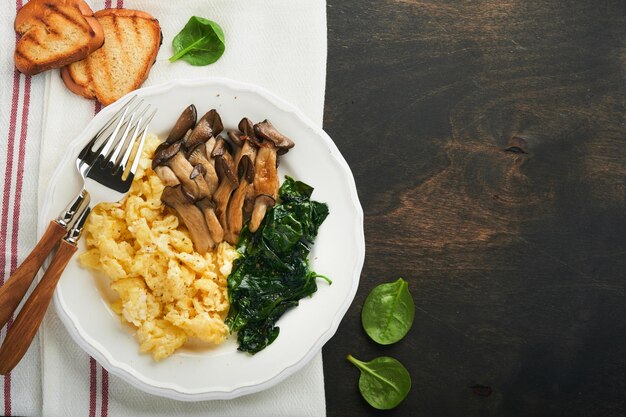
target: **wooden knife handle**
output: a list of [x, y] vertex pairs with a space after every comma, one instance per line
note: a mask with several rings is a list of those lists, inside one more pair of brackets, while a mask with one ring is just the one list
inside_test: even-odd
[[44, 234], [28, 256], [18, 268], [14, 272], [0, 289], [0, 329], [5, 325], [24, 297], [33, 280], [44, 261], [61, 239], [67, 234], [67, 230], [55, 221], [51, 221]]
[[15, 367], [28, 349], [43, 319], [59, 279], [67, 264], [77, 249], [76, 245], [69, 243], [63, 239], [50, 265], [41, 280], [20, 311], [14, 323], [10, 326], [5, 339], [0, 349], [0, 374], [5, 375]]

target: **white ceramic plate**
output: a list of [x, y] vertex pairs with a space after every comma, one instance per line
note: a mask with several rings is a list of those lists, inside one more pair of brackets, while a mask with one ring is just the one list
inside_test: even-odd
[[[298, 307], [289, 311], [279, 320], [280, 334], [274, 343], [254, 356], [236, 351], [236, 336], [232, 334], [224, 345], [208, 350], [184, 349], [157, 364], [149, 355], [140, 353], [131, 328], [122, 324], [104, 299], [108, 280], [80, 267], [75, 257], [71, 260], [60, 281], [54, 299], [56, 311], [74, 340], [106, 369], [146, 392], [179, 400], [229, 399], [267, 389], [303, 367], [333, 335], [355, 295], [364, 258], [363, 216], [351, 171], [330, 137], [295, 108], [262, 88], [225, 79], [178, 80], [138, 90], [136, 94], [158, 108], [158, 113], [149, 130], [161, 138], [165, 137], [183, 109], [191, 103], [195, 104], [200, 115], [212, 108], [218, 109], [227, 129], [234, 129], [244, 115], [257, 122], [267, 118], [281, 131], [295, 141], [296, 147], [280, 159], [281, 180], [286, 173], [315, 187], [313, 198], [329, 204], [330, 214], [322, 226], [310, 257], [313, 270], [332, 278], [333, 282], [330, 286], [320, 279], [317, 292], [311, 297], [303, 299]], [[78, 191], [80, 182], [74, 163], [79, 150], [120, 107], [126, 98], [102, 110], [71, 145], [65, 158], [54, 174], [41, 211], [40, 224], [46, 226]]]

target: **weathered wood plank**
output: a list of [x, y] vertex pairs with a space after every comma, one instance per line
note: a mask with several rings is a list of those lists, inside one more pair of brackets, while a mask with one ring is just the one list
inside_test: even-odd
[[[377, 415], [360, 398], [356, 385], [358, 373], [344, 358], [349, 352], [362, 359], [391, 354], [406, 364], [413, 376], [413, 389], [407, 402], [386, 415], [446, 416], [521, 415], [613, 416], [626, 413], [626, 314], [626, 5], [623, 1], [457, 0], [359, 2], [328, 0], [329, 48], [325, 127], [352, 167], [366, 216], [366, 261], [357, 298], [336, 335], [324, 349], [328, 416]], [[380, 347], [368, 340], [359, 323], [360, 307], [371, 287], [401, 276], [408, 280], [418, 308], [414, 327], [406, 339], [394, 346]], [[487, 397], [478, 396], [469, 386], [486, 384], [494, 391]]]

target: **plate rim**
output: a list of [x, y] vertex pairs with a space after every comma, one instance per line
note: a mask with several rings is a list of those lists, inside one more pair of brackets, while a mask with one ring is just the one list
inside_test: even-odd
[[[83, 128], [80, 134], [69, 143], [68, 149], [73, 150], [82, 143], [85, 132], [93, 129], [100, 121], [113, 114], [120, 104], [136, 94], [149, 96], [162, 93], [181, 85], [198, 86], [223, 85], [228, 88], [257, 94], [287, 113], [291, 114], [318, 136], [322, 138], [331, 151], [332, 156], [344, 172], [350, 192], [349, 199], [355, 211], [356, 253], [357, 261], [353, 269], [352, 286], [329, 327], [312, 345], [302, 359], [285, 368], [277, 374], [264, 381], [227, 390], [193, 392], [171, 385], [165, 386], [152, 384], [126, 368], [125, 364], [118, 363], [86, 340], [86, 336], [77, 327], [73, 319], [64, 309], [65, 305], [56, 290], [53, 299], [54, 309], [75, 342], [108, 371], [141, 390], [151, 394], [181, 401], [226, 400], [231, 399], [265, 390], [279, 383], [307, 365], [336, 332], [340, 323], [353, 301], [358, 288], [365, 255], [365, 246], [363, 220], [364, 214], [359, 199], [353, 174], [345, 159], [330, 136], [319, 126], [313, 122], [297, 107], [263, 87], [254, 84], [238, 81], [223, 77], [201, 77], [203, 78], [176, 79], [139, 89], [124, 96], [113, 105], [106, 107]], [[56, 180], [70, 161], [75, 152], [67, 152], [52, 174], [40, 211], [38, 232], [41, 237], [49, 220], [46, 215], [51, 211], [51, 204], [57, 187]]]

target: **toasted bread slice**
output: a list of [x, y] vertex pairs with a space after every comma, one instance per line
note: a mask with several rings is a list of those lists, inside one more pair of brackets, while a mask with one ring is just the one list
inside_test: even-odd
[[95, 98], [105, 105], [112, 103], [126, 94], [138, 88], [147, 78], [150, 70], [155, 61], [161, 42], [161, 32], [158, 20], [147, 13], [140, 11], [124, 9], [107, 9], [96, 12], [95, 16], [103, 27], [105, 35], [105, 42], [104, 46], [90, 55], [86, 59], [71, 64], [61, 70], [62, 77], [67, 87], [75, 93], [88, 98]]
[[101, 47], [104, 41], [104, 33], [102, 27], [93, 16], [93, 12], [83, 0], [30, 0], [25, 6], [20, 9], [16, 16], [14, 25], [16, 32], [22, 35], [15, 48], [14, 59], [16, 68], [21, 72], [32, 75], [49, 69], [62, 67], [85, 58], [92, 52]]

